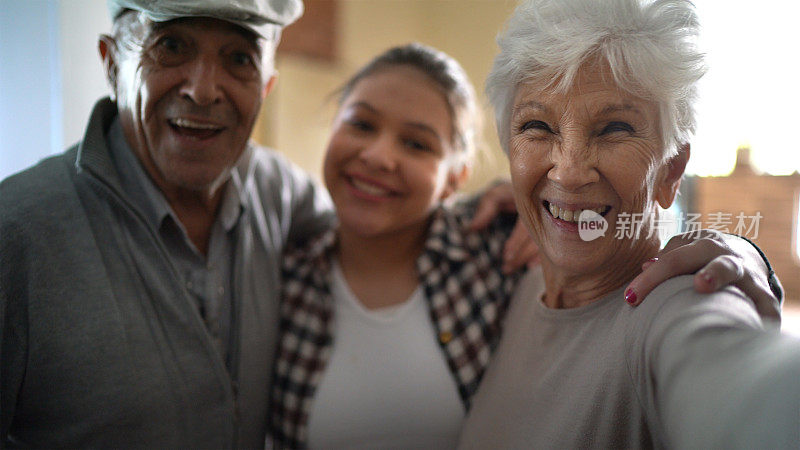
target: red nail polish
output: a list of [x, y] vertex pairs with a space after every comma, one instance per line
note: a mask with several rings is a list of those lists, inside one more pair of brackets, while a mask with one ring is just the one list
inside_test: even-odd
[[636, 303], [637, 298], [636, 294], [632, 289], [628, 289], [625, 293], [625, 298], [626, 302], [632, 305]]
[[713, 278], [712, 280], [712, 276], [708, 273], [702, 273], [701, 276], [704, 281], [709, 284], [712, 284]]
[[659, 258], [658, 257], [654, 257], [648, 260], [648, 262], [650, 262], [654, 263], [659, 261]]

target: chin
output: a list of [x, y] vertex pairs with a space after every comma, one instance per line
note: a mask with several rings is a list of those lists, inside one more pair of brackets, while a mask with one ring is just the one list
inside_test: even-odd
[[550, 262], [561, 271], [565, 273], [578, 274], [585, 274], [594, 273], [607, 266], [609, 260], [606, 249], [600, 239], [589, 242], [569, 243], [573, 245], [566, 245], [562, 242], [558, 243], [554, 242], [542, 249]]

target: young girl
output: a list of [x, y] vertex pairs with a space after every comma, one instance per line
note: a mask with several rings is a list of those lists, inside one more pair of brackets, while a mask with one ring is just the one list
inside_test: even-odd
[[[474, 202], [446, 202], [468, 177], [477, 120], [473, 89], [459, 63], [443, 53], [416, 43], [387, 50], [363, 68], [344, 86], [325, 159], [324, 178], [337, 210], [339, 226], [285, 254], [281, 333], [271, 389], [271, 422], [273, 442], [277, 447], [372, 448], [454, 448], [468, 406], [500, 335], [501, 323], [520, 272], [503, 273], [502, 247], [514, 223], [501, 215], [482, 231], [470, 231]], [[717, 255], [702, 255], [704, 261]]]
[[358, 73], [344, 86], [324, 165], [324, 178], [337, 210], [339, 227], [285, 256], [281, 337], [273, 384], [272, 415], [276, 441], [294, 447], [352, 447], [447, 448], [455, 445], [468, 402], [499, 335], [499, 324], [517, 277], [502, 274], [502, 248], [514, 222], [499, 220], [481, 232], [466, 232], [472, 208], [469, 203], [446, 209], [442, 205], [466, 180], [474, 144], [476, 114], [473, 89], [460, 65], [443, 53], [416, 43], [384, 52]]

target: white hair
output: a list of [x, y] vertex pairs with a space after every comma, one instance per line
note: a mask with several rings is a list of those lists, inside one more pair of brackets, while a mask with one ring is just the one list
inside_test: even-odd
[[494, 109], [497, 129], [502, 147], [507, 153], [510, 134], [510, 117], [517, 88], [521, 83], [533, 81], [561, 92], [568, 90], [582, 64], [593, 58], [607, 61], [616, 82], [622, 89], [658, 104], [662, 137], [666, 156], [674, 155], [678, 145], [688, 142], [695, 129], [694, 103], [696, 96], [696, 84], [705, 72], [704, 55], [698, 51], [695, 42], [699, 32], [699, 23], [692, 4], [687, 0], [526, 0], [516, 8], [497, 40], [500, 49], [486, 83], [487, 96]]

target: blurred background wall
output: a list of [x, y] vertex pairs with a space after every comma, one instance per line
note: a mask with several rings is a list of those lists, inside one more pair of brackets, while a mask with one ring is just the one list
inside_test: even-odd
[[[800, 6], [780, 0], [763, 0], [756, 9], [747, 0], [697, 0], [710, 70], [702, 82], [698, 133], [692, 147], [693, 155], [681, 201], [685, 211], [703, 214], [703, 226], [713, 225], [712, 213], [760, 215], [761, 233], [754, 239], [773, 258], [777, 271], [787, 288], [788, 305], [800, 304], [800, 157], [800, 141], [793, 135], [799, 118], [800, 84], [796, 82], [795, 54], [800, 53], [800, 29], [793, 23], [800, 14]], [[264, 105], [252, 138], [260, 143], [277, 149], [318, 178], [329, 125], [335, 108], [334, 93], [357, 68], [390, 46], [417, 41], [439, 48], [460, 60], [475, 85], [481, 104], [485, 106], [482, 86], [496, 50], [495, 37], [517, 0], [306, 0], [306, 15], [285, 31], [277, 59], [279, 83]], [[96, 49], [98, 35], [111, 29], [104, 0], [0, 0], [0, 179], [80, 140], [93, 102], [108, 93]], [[467, 190], [474, 190], [508, 171], [497, 142], [491, 113], [485, 107], [484, 148]], [[747, 170], [732, 174], [739, 148], [748, 148]]]

